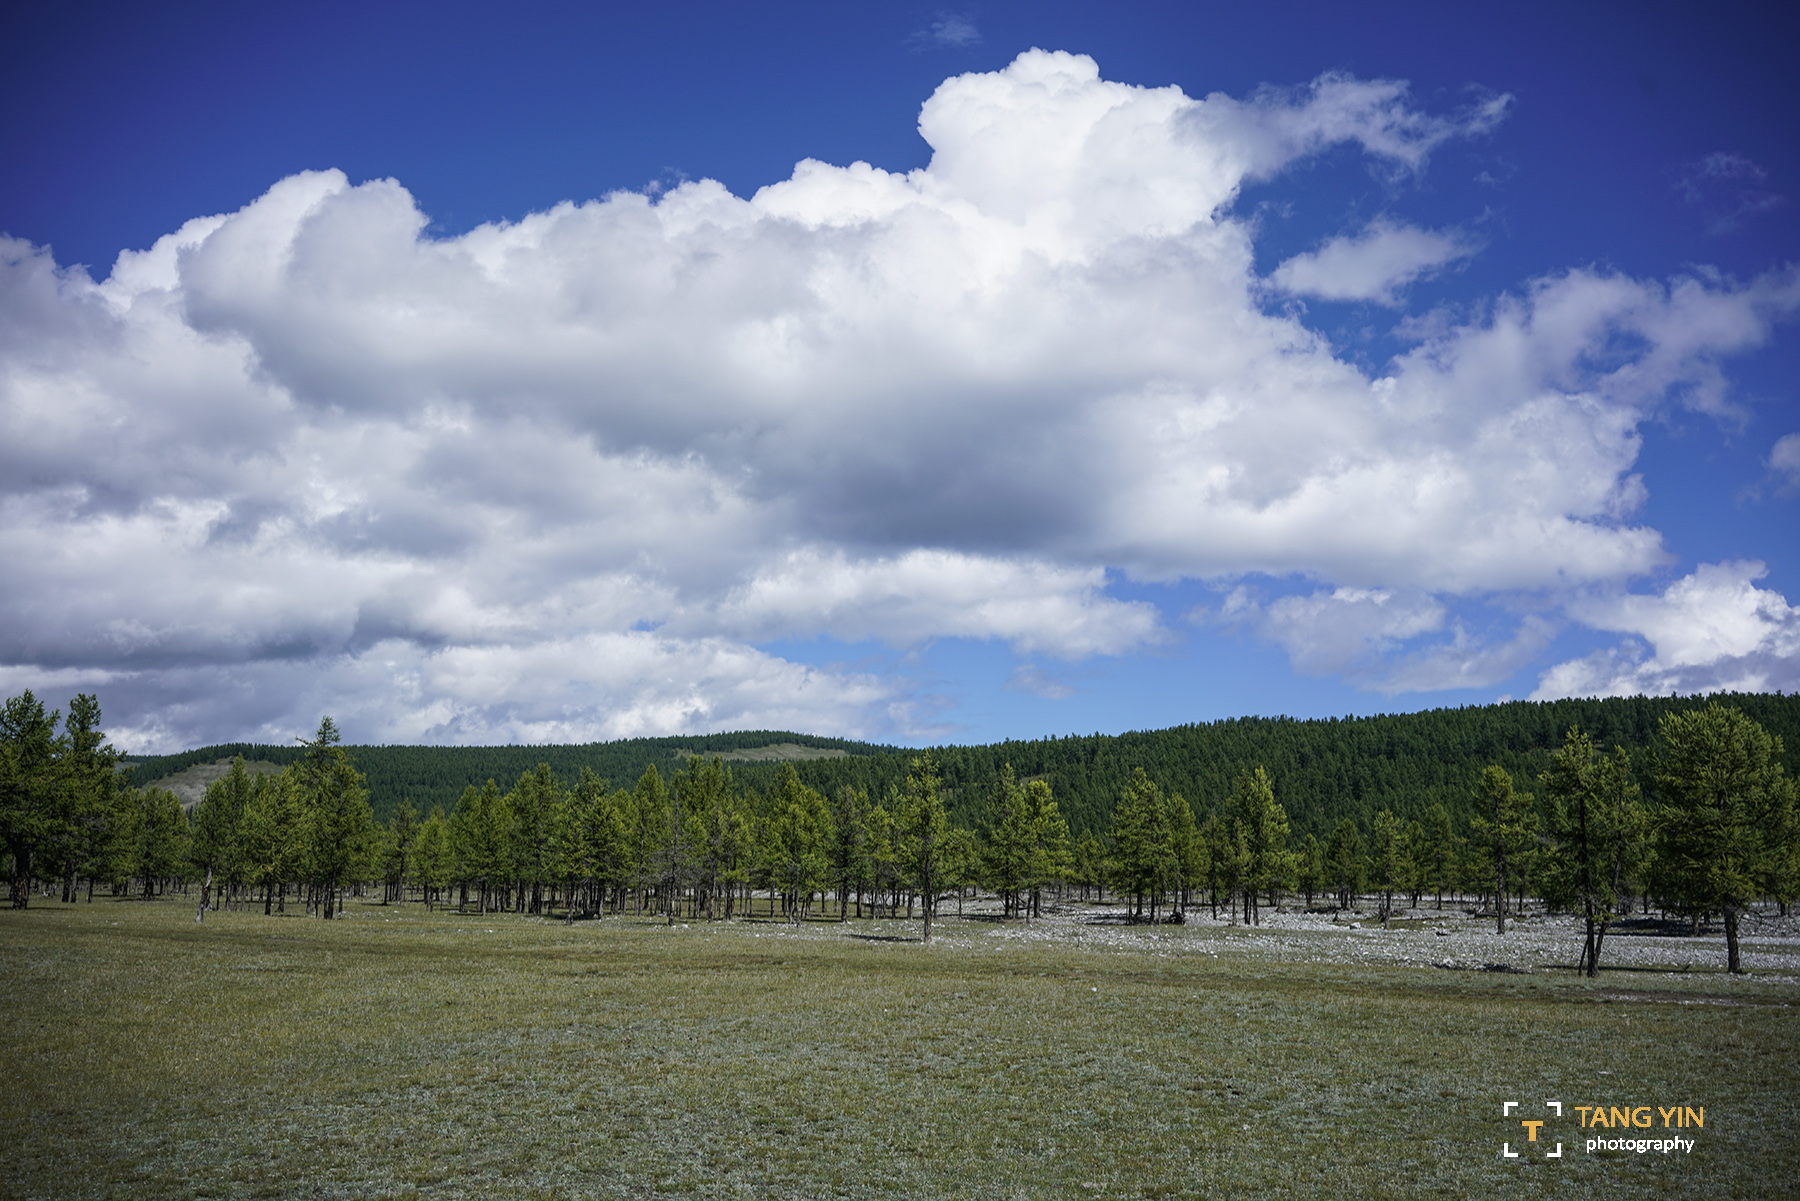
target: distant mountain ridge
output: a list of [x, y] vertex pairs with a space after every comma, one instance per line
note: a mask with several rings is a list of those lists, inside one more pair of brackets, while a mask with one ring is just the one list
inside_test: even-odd
[[[586, 766], [617, 787], [632, 785], [650, 765], [666, 777], [684, 769], [695, 755], [725, 757], [739, 787], [765, 789], [790, 765], [807, 784], [832, 793], [842, 786], [865, 788], [878, 800], [903, 781], [913, 758], [928, 751], [937, 758], [952, 818], [968, 827], [980, 825], [993, 783], [1008, 763], [1019, 776], [1045, 778], [1075, 833], [1108, 829], [1114, 800], [1138, 766], [1166, 788], [1183, 793], [1201, 816], [1224, 802], [1239, 772], [1265, 767], [1296, 833], [1325, 834], [1346, 815], [1365, 828], [1383, 807], [1410, 821], [1440, 802], [1461, 822], [1466, 820], [1471, 789], [1483, 766], [1500, 764], [1528, 791], [1571, 726], [1579, 726], [1601, 746], [1624, 745], [1644, 778], [1661, 716], [1713, 703], [1735, 706], [1783, 740], [1790, 756], [1800, 747], [1800, 695], [1731, 693], [1688, 697], [1639, 697], [1503, 703], [1402, 714], [1320, 719], [1245, 717], [1116, 735], [1088, 735], [913, 749], [779, 731], [753, 731], [569, 745], [482, 747], [354, 746], [346, 748], [369, 783], [372, 806], [383, 821], [407, 798], [422, 815], [438, 804], [448, 812], [465, 789], [493, 779], [504, 789], [541, 762], [569, 782]], [[138, 787], [236, 755], [285, 765], [303, 753], [299, 745], [222, 744], [138, 762], [130, 778]]]

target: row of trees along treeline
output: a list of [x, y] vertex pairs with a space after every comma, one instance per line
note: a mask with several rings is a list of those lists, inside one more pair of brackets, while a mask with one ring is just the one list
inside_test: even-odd
[[[492, 779], [422, 817], [408, 800], [378, 824], [365, 783], [328, 718], [276, 774], [251, 774], [239, 757], [189, 817], [166, 789], [126, 787], [101, 733], [96, 699], [78, 696], [64, 725], [28, 692], [7, 702], [0, 737], [0, 798], [16, 906], [25, 904], [33, 878], [59, 882], [66, 900], [99, 881], [118, 893], [204, 878], [199, 914], [217, 903], [285, 908], [289, 893], [329, 918], [342, 891], [382, 883], [385, 898], [461, 905], [574, 916], [624, 912], [717, 919], [748, 913], [760, 894], [791, 921], [832, 900], [839, 916], [931, 914], [939, 900], [985, 887], [1001, 897], [1007, 914], [1038, 912], [1045, 889], [1124, 896], [1143, 921], [1203, 903], [1251, 923], [1287, 892], [1349, 906], [1372, 889], [1384, 921], [1398, 896], [1482, 896], [1504, 932], [1507, 909], [1535, 895], [1584, 917], [1583, 967], [1594, 972], [1608, 926], [1633, 908], [1724, 918], [1730, 969], [1738, 969], [1738, 919], [1755, 900], [1772, 897], [1785, 911], [1800, 884], [1793, 783], [1778, 762], [1783, 742], [1736, 705], [1664, 705], [1653, 746], [1600, 752], [1592, 735], [1571, 727], [1538, 776], [1541, 803], [1499, 762], [1466, 773], [1458, 812], [1433, 799], [1416, 818], [1383, 806], [1364, 825], [1345, 814], [1322, 835], [1295, 823], [1263, 765], [1240, 769], [1227, 788], [1196, 807], [1140, 764], [1123, 777], [1105, 827], [1072, 832], [1048, 778], [1021, 776], [1003, 762], [984, 788], [965, 782], [955, 819], [940, 764], [968, 747], [913, 758], [880, 792], [849, 782], [827, 790], [808, 783], [800, 763], [733, 775], [718, 758], [687, 758], [667, 782], [653, 762], [630, 788], [614, 788], [585, 765], [568, 778], [541, 761], [503, 794]], [[1271, 723], [1327, 729], [1351, 723]]]

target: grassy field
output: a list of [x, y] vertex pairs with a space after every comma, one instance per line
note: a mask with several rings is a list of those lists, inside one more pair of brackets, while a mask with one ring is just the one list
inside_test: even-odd
[[[948, 919], [945, 938], [923, 947], [908, 923], [677, 925], [611, 919], [576, 926], [351, 903], [344, 921], [215, 912], [199, 927], [180, 898], [0, 911], [6, 994], [0, 1020], [0, 1195], [10, 1197], [971, 1197], [1792, 1196], [1800, 1171], [1800, 990], [1790, 981], [1729, 980], [1714, 974], [1617, 973], [1592, 985], [1569, 974], [1446, 971], [1253, 953], [1258, 935], [1203, 925], [1081, 936], [1081, 917], [1034, 928]], [[1574, 1104], [1705, 1106], [1692, 1154], [1586, 1154], [1572, 1110], [1545, 1133], [1565, 1142], [1563, 1159], [1500, 1157], [1549, 1097]]]

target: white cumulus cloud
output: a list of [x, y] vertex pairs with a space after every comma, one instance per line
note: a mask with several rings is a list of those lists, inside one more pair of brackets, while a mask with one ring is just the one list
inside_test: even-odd
[[[109, 678], [109, 714], [161, 745], [270, 731], [304, 712], [337, 711], [351, 736], [469, 741], [781, 723], [837, 733], [919, 730], [933, 705], [900, 681], [790, 663], [758, 647], [818, 635], [906, 648], [943, 637], [994, 639], [1031, 658], [1135, 654], [1170, 637], [1154, 606], [1113, 596], [1109, 581], [1301, 576], [1330, 599], [1270, 608], [1264, 628], [1313, 670], [1415, 653], [1421, 680], [1491, 678], [1499, 660], [1446, 625], [1424, 642], [1444, 598], [1620, 587], [1667, 561], [1659, 533], [1636, 522], [1638, 424], [1672, 402], [1730, 415], [1721, 359], [1760, 343], [1800, 299], [1793, 270], [1738, 283], [1701, 275], [1661, 283], [1585, 269], [1548, 276], [1429, 330], [1415, 349], [1373, 376], [1263, 299], [1250, 223], [1232, 209], [1243, 185], [1336, 144], [1358, 145], [1381, 172], [1416, 173], [1449, 140], [1481, 136], [1505, 116], [1506, 96], [1443, 115], [1422, 111], [1402, 83], [1333, 76], [1240, 99], [1109, 82], [1087, 57], [1031, 50], [1002, 70], [947, 79], [920, 110], [931, 163], [908, 173], [810, 160], [747, 198], [705, 179], [654, 194], [623, 192], [440, 238], [402, 183], [311, 171], [285, 178], [240, 211], [197, 218], [95, 279], [18, 240], [0, 242], [0, 669], [11, 679]], [[1449, 259], [1397, 250], [1398, 224], [1314, 257], [1363, 254], [1378, 292]], [[1462, 656], [1428, 671], [1429, 645]]]
[[1800, 609], [1789, 605], [1779, 593], [1754, 586], [1768, 571], [1763, 563], [1752, 560], [1703, 565], [1656, 595], [1623, 594], [1596, 596], [1571, 605], [1571, 612], [1593, 628], [1630, 634], [1650, 645], [1648, 657], [1639, 641], [1554, 666], [1543, 674], [1533, 700], [1580, 695], [1653, 695], [1727, 690], [1752, 691], [1791, 690], [1800, 685]]

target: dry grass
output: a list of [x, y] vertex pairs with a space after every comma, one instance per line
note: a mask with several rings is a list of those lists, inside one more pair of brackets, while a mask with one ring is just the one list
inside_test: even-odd
[[[1249, 952], [1254, 937], [1201, 926], [1092, 939], [949, 919], [947, 939], [925, 948], [907, 924], [665, 926], [614, 919], [574, 926], [352, 903], [345, 922], [214, 913], [201, 928], [179, 899], [0, 912], [7, 1001], [0, 1013], [0, 1195], [30, 1197], [950, 1197], [1774, 1195], [1800, 1177], [1800, 1036], [1794, 984], [1641, 974], [1592, 986], [1563, 974], [1504, 975], [1348, 962], [1288, 962]], [[1569, 1146], [1562, 1161], [1503, 1160], [1502, 1099], [1706, 1106], [1706, 1125], [1691, 1156], [1590, 1155]]]

